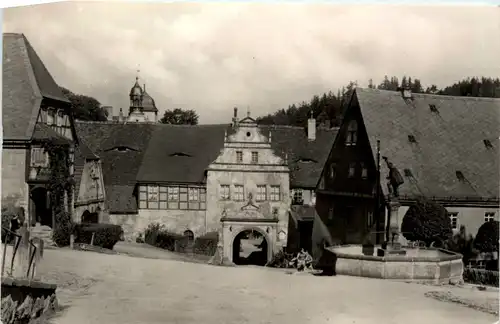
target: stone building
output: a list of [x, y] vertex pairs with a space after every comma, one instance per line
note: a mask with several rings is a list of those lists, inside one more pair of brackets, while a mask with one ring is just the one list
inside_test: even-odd
[[[68, 165], [70, 177], [78, 176], [78, 168], [75, 164], [75, 155], [90, 151], [77, 139], [70, 103], [52, 77], [42, 61], [23, 34], [5, 33], [3, 39], [2, 121], [3, 125], [2, 152], [2, 207], [13, 207], [22, 208], [26, 222], [30, 225], [38, 224], [53, 227], [55, 221], [48, 190], [51, 172], [51, 159], [45, 149], [46, 145], [55, 144], [64, 147], [69, 157]], [[66, 211], [73, 213], [73, 204], [67, 203], [72, 201], [86, 208], [87, 202], [74, 195], [74, 189], [66, 192], [65, 199]], [[85, 160], [78, 160], [83, 167]]]
[[[413, 94], [406, 89], [399, 92], [357, 88], [351, 99], [338, 135], [325, 165], [317, 190], [317, 200], [316, 209], [324, 224], [328, 226], [334, 242], [348, 244], [361, 243], [366, 233], [370, 231], [384, 231], [387, 225], [389, 212], [400, 228], [404, 216], [410, 205], [419, 197], [426, 197], [441, 203], [449, 212], [452, 228], [457, 232], [462, 224], [468, 233], [476, 235], [478, 228], [485, 222], [498, 219], [499, 197], [499, 167], [500, 99], [444, 96], [424, 94]], [[389, 206], [389, 189], [387, 185], [388, 167], [384, 161], [384, 157], [398, 169], [404, 180], [391, 213]], [[377, 141], [380, 141], [381, 198], [384, 210], [377, 214], [382, 216], [376, 220], [375, 206], [377, 182]], [[405, 243], [404, 237], [400, 236], [401, 243]]]
[[232, 124], [215, 125], [167, 125], [158, 123], [76, 122], [77, 133], [101, 160], [104, 178], [106, 209], [99, 217], [99, 222], [108, 222], [122, 225], [127, 239], [133, 239], [145, 230], [149, 224], [157, 222], [180, 234], [187, 232], [197, 236], [220, 230], [226, 244], [225, 254], [231, 255], [234, 238], [243, 230], [252, 229], [264, 235], [268, 244], [268, 258], [279, 248], [287, 245], [289, 231], [300, 231], [298, 220], [303, 212], [296, 212], [292, 227], [289, 222], [291, 204], [300, 204], [305, 209], [314, 209], [314, 191], [325, 160], [338, 130], [317, 125], [314, 119], [310, 120], [307, 128], [283, 126], [258, 126], [250, 114], [240, 121], [235, 108]]

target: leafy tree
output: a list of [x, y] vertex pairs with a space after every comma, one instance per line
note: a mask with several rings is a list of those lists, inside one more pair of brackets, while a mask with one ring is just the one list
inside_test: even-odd
[[107, 121], [107, 114], [105, 110], [101, 108], [100, 102], [95, 98], [79, 94], [76, 94], [65, 88], [61, 87], [63, 94], [68, 98], [72, 105], [73, 111], [73, 115], [75, 119], [89, 121]]
[[474, 247], [481, 252], [499, 252], [499, 221], [490, 221], [485, 223], [479, 228], [478, 232], [474, 241]]
[[452, 235], [452, 230], [450, 221], [447, 210], [441, 205], [433, 201], [421, 198], [408, 209], [403, 219], [401, 229], [403, 236], [410, 241], [420, 241], [425, 242], [426, 246], [430, 246], [434, 242], [440, 243], [441, 242], [449, 239]]
[[172, 110], [166, 110], [163, 117], [160, 120], [161, 123], [168, 124], [175, 124], [179, 125], [183, 124], [188, 125], [197, 125], [199, 117], [194, 110], [185, 110], [178, 108]]

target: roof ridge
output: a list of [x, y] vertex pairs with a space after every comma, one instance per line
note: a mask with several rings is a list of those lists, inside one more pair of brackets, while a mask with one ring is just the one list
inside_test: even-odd
[[[462, 96], [442, 95], [438, 94], [416, 93], [412, 93], [413, 96], [423, 97], [428, 98], [432, 98], [444, 100], [458, 100], [481, 101], [489, 101], [496, 102], [496, 101], [500, 102], [500, 98], [482, 97]], [[390, 94], [394, 96], [401, 96], [399, 91], [381, 89], [377, 89], [361, 87], [357, 87], [356, 90], [367, 91], [365, 92], [381, 93]]]

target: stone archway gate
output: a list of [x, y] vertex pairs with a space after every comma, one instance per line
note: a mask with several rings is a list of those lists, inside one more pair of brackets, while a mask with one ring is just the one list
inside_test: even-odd
[[232, 263], [233, 251], [233, 242], [237, 235], [242, 232], [248, 230], [254, 230], [260, 232], [267, 242], [268, 249], [267, 254], [268, 261], [270, 261], [275, 252], [277, 252], [280, 248], [277, 244], [277, 230], [278, 218], [272, 215], [265, 215], [261, 212], [259, 207], [253, 204], [250, 197], [250, 200], [247, 205], [243, 206], [237, 214], [228, 216], [223, 213], [221, 220], [222, 226], [222, 230], [220, 242], [222, 242], [223, 256]]

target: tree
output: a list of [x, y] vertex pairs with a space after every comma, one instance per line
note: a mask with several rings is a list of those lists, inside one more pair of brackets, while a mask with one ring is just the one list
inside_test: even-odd
[[484, 223], [479, 229], [474, 241], [474, 247], [481, 252], [499, 252], [499, 221], [490, 221]]
[[420, 241], [425, 242], [426, 246], [430, 246], [434, 242], [440, 243], [452, 237], [452, 230], [450, 221], [447, 210], [441, 205], [433, 201], [421, 198], [408, 209], [403, 219], [401, 229], [403, 236], [410, 241]]
[[182, 125], [180, 124], [189, 125], [197, 125], [199, 117], [194, 110], [185, 110], [178, 108], [172, 110], [166, 110], [163, 117], [160, 120], [161, 123], [167, 124], [171, 124]]
[[76, 94], [65, 88], [61, 87], [63, 94], [68, 98], [72, 105], [73, 111], [73, 115], [75, 119], [89, 121], [107, 121], [107, 114], [105, 110], [101, 108], [100, 102], [95, 98], [79, 94]]
[[461, 225], [458, 233], [454, 234], [450, 239], [445, 242], [445, 248], [451, 251], [462, 254], [463, 258], [462, 259], [465, 267], [467, 266], [470, 260], [477, 256], [477, 250], [473, 247], [474, 238], [471, 234], [467, 235], [466, 231], [465, 226]]

